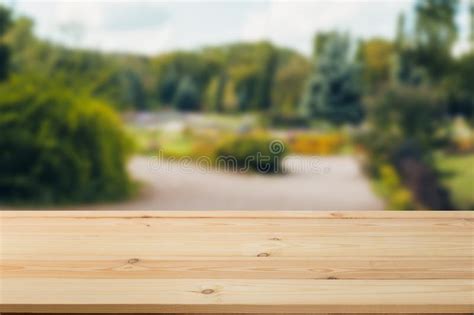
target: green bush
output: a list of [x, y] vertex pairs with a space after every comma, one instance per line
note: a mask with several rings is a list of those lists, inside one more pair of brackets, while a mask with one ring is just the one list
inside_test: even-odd
[[[447, 192], [440, 184], [438, 180], [438, 175], [432, 164], [432, 154], [433, 150], [442, 146], [446, 141], [446, 134], [441, 132], [447, 118], [447, 110], [444, 100], [434, 91], [425, 87], [395, 86], [385, 92], [368, 106], [368, 123], [366, 132], [358, 138], [360, 142], [369, 154], [370, 158], [370, 170], [372, 174], [377, 173], [378, 168], [386, 164], [392, 165], [404, 186], [410, 191], [417, 206], [430, 209], [452, 209]], [[408, 200], [406, 192], [402, 192], [395, 195], [401, 200]], [[397, 202], [398, 205], [404, 202]]]
[[415, 142], [418, 146], [426, 152], [436, 147], [445, 140], [442, 136], [438, 134], [438, 130], [446, 120], [447, 109], [444, 102], [435, 92], [430, 89], [424, 88], [407, 87], [397, 86], [386, 91], [372, 102], [368, 105], [368, 120], [371, 128], [371, 132], [368, 136], [367, 146], [376, 154], [390, 154], [395, 151], [407, 141]]
[[403, 184], [396, 170], [390, 165], [384, 163], [378, 170], [377, 179], [375, 183], [376, 189], [387, 201], [389, 209], [394, 210], [409, 210], [414, 208], [414, 203], [413, 198], [411, 193]]
[[286, 146], [280, 141], [275, 141], [274, 139], [262, 134], [247, 134], [243, 135], [232, 136], [218, 147], [216, 153], [218, 166], [222, 160], [228, 163], [233, 163], [240, 169], [251, 170], [263, 173], [277, 173], [282, 171], [281, 163], [286, 153]]
[[56, 83], [47, 83], [30, 79], [13, 78], [10, 82], [0, 85], [0, 200], [10, 202], [26, 202], [55, 203], [86, 202], [102, 200], [113, 200], [125, 198], [129, 195], [131, 186], [126, 170], [126, 161], [128, 150], [128, 144], [119, 119], [109, 107], [100, 102], [69, 92]]
[[439, 132], [440, 128], [444, 124], [446, 117], [446, 109], [442, 100], [434, 91], [422, 87], [394, 86], [384, 91], [376, 97], [367, 101], [367, 123], [363, 131], [356, 135], [356, 140], [370, 156], [370, 170], [373, 174], [383, 163], [398, 164], [400, 153], [406, 147], [415, 147], [423, 159], [429, 160], [430, 152], [445, 141], [444, 135]]
[[467, 154], [459, 155], [455, 154], [437, 153], [435, 159], [437, 170], [441, 172], [441, 182], [450, 192], [454, 205], [457, 210], [474, 210], [474, 196], [473, 192], [474, 186], [474, 154]]

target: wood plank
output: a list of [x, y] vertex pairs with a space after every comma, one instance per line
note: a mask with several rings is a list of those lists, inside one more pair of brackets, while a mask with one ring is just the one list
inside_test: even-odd
[[474, 312], [474, 218], [472, 212], [194, 212], [141, 212], [8, 211], [0, 213], [0, 312], [87, 312], [236, 313], [347, 313]]
[[116, 278], [125, 279], [204, 279], [208, 278], [221, 279], [235, 278], [242, 279], [351, 279], [474, 279], [474, 271], [472, 259], [432, 259], [428, 260], [414, 259], [375, 259], [371, 260], [363, 259], [349, 259], [345, 260], [329, 259], [291, 260], [259, 260], [255, 259], [243, 260], [162, 260], [158, 259], [152, 260], [108, 259], [98, 256], [96, 260], [64, 260], [60, 258], [53, 260], [24, 260], [20, 261], [6, 260], [2, 262], [2, 278], [46, 278], [57, 277], [75, 279], [112, 279]]
[[[380, 236], [415, 235], [465, 235], [471, 233], [474, 226], [474, 220], [446, 219], [428, 219], [418, 220], [403, 218], [386, 220], [374, 219], [347, 219], [343, 220], [299, 219], [288, 219], [274, 218], [266, 220], [235, 218], [211, 218], [207, 219], [195, 218], [147, 218], [136, 217], [123, 219], [98, 218], [87, 222], [87, 231], [82, 231], [91, 234], [114, 234], [118, 228], [121, 234], [141, 234], [150, 236], [157, 234], [182, 234], [199, 233], [203, 231], [215, 233], [231, 233], [236, 234], [247, 233], [268, 235], [283, 234], [290, 234], [319, 236], [340, 235], [344, 231], [344, 235], [369, 236], [376, 234]], [[28, 235], [55, 234], [74, 234], [78, 225], [76, 218], [60, 218], [40, 217], [33, 220], [27, 218], [10, 220], [6, 220], [2, 229], [4, 233]], [[346, 229], [349, 223], [351, 229]]]
[[[45, 260], [63, 257], [70, 259], [92, 259], [97, 256], [122, 257], [145, 259], [167, 259], [184, 258], [189, 259], [202, 258], [226, 259], [240, 257], [256, 257], [260, 259], [275, 258], [292, 259], [296, 258], [307, 259], [314, 257], [426, 257], [461, 257], [470, 258], [473, 241], [473, 237], [459, 236], [442, 237], [424, 236], [405, 236], [393, 237], [375, 236], [352, 237], [340, 236], [296, 237], [283, 239], [275, 241], [270, 238], [251, 234], [235, 235], [231, 233], [218, 235], [208, 233], [200, 235], [192, 234], [161, 235], [153, 238], [141, 235], [131, 235], [118, 239], [116, 235], [93, 235], [81, 234], [79, 230], [75, 235], [66, 234], [44, 235], [26, 235], [19, 237], [12, 237], [8, 234], [3, 234], [5, 255], [2, 253], [2, 259], [23, 258], [35, 255], [36, 259]], [[116, 246], [119, 241], [121, 246]]]
[[[238, 309], [260, 312], [343, 312], [349, 309], [365, 312], [381, 311], [388, 312], [420, 312], [434, 310], [448, 312], [469, 312], [473, 310], [472, 305], [473, 280], [340, 280], [336, 281], [318, 280], [242, 280], [230, 279], [226, 280], [208, 279], [193, 280], [185, 279], [132, 279], [31, 279], [4, 279], [1, 287], [9, 289], [0, 296], [1, 312], [27, 312], [31, 310], [67, 312], [100, 312], [104, 309], [113, 312], [171, 312], [171, 310], [181, 312], [227, 312]], [[27, 297], [28, 304], [24, 305]]]

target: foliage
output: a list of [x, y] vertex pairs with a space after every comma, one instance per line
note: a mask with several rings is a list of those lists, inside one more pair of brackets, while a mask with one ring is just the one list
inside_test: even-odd
[[144, 69], [148, 68], [148, 61], [140, 58], [123, 55], [108, 55], [99, 52], [67, 48], [39, 40], [33, 35], [33, 24], [31, 20], [24, 18], [18, 18], [5, 36], [5, 41], [11, 48], [11, 66], [12, 72], [26, 76], [42, 76], [51, 80], [62, 82], [72, 89], [86, 93], [105, 100], [120, 109], [136, 108], [142, 110], [150, 106], [148, 81], [150, 76]]
[[466, 117], [467, 121], [474, 125], [474, 90], [471, 85], [474, 81], [474, 51], [462, 56], [453, 62], [453, 66], [449, 74], [446, 78], [443, 86], [448, 98], [449, 108], [449, 113], [453, 116], [460, 115]]
[[410, 191], [403, 185], [401, 180], [396, 170], [389, 164], [383, 164], [377, 169], [376, 179], [374, 183], [376, 191], [383, 197], [387, 200], [388, 204], [388, 208], [391, 210], [410, 210], [414, 208], [414, 203], [412, 195]]
[[[231, 136], [221, 144], [216, 151], [216, 157], [222, 158], [220, 161], [232, 163], [227, 167], [237, 167], [237, 171], [243, 168], [253, 170], [263, 174], [277, 173], [282, 171], [282, 161], [286, 153], [284, 147], [272, 148], [272, 143], [275, 139], [264, 134], [251, 133], [249, 134]], [[230, 161], [226, 158], [231, 158], [231, 162]], [[236, 165], [232, 164], [236, 161]]]
[[272, 99], [271, 95], [277, 66], [277, 55], [275, 50], [272, 45], [266, 43], [265, 48], [265, 54], [263, 68], [259, 76], [258, 81], [256, 100], [256, 103], [261, 109], [266, 110], [270, 109], [272, 106]]
[[416, 62], [416, 51], [411, 39], [407, 36], [405, 28], [405, 15], [401, 14], [398, 19], [396, 39], [394, 44], [395, 50], [391, 72], [392, 83], [417, 86], [426, 81], [426, 77], [425, 73]]
[[[199, 163], [203, 159], [209, 164], [205, 166], [212, 166], [236, 172], [257, 171], [263, 174], [276, 173], [282, 171], [281, 161], [286, 154], [285, 150], [287, 146], [280, 147], [280, 142], [271, 150], [271, 143], [276, 139], [265, 133], [254, 131], [247, 133], [240, 133], [220, 128], [204, 128], [195, 129], [188, 127], [181, 131], [176, 132], [141, 129], [133, 129], [129, 132], [134, 136], [137, 150], [141, 153], [157, 155], [164, 158], [176, 160], [185, 159]], [[224, 117], [212, 117], [211, 120], [216, 122], [221, 119], [228, 125], [236, 123], [235, 118], [231, 118], [234, 122]]]
[[437, 168], [441, 173], [441, 181], [450, 191], [455, 208], [459, 210], [470, 210], [474, 209], [474, 192], [473, 194], [474, 186], [474, 154], [462, 155], [457, 155], [437, 154], [435, 159]]
[[278, 48], [267, 42], [260, 42], [253, 44], [242, 43], [240, 44], [234, 44], [224, 47], [217, 47], [213, 49], [218, 52], [223, 56], [222, 71], [218, 74], [219, 80], [219, 87], [216, 99], [225, 101], [226, 93], [228, 98], [233, 98], [231, 94], [235, 95], [236, 104], [233, 102], [227, 102], [227, 106], [221, 106], [233, 110], [236, 108], [240, 111], [267, 111], [272, 109], [275, 105], [273, 95], [274, 91], [275, 77], [281, 64], [281, 59], [289, 55], [298, 55], [294, 52], [290, 52], [287, 50]]
[[287, 54], [283, 54], [280, 58], [279, 65], [273, 85], [272, 100], [273, 107], [272, 111], [274, 115], [286, 117], [295, 115], [297, 111], [296, 106], [301, 102], [301, 98], [305, 83], [310, 73], [310, 62], [305, 58], [290, 52]]
[[358, 67], [351, 61], [349, 53], [350, 47], [349, 37], [344, 34], [337, 34], [337, 33], [326, 39], [325, 46], [318, 58], [311, 76], [301, 103], [301, 113], [306, 117], [310, 117], [327, 120], [337, 124], [346, 123], [356, 123], [360, 122], [363, 116], [362, 106], [360, 100], [361, 91], [359, 83], [359, 74]]
[[0, 42], [0, 82], [6, 80], [8, 76], [8, 71], [10, 55], [10, 51], [8, 47]]
[[179, 78], [177, 72], [173, 66], [171, 66], [166, 72], [163, 77], [162, 81], [159, 87], [159, 97], [161, 101], [165, 104], [171, 104], [173, 100], [176, 91], [179, 83]]
[[15, 77], [8, 83], [0, 85], [0, 147], [0, 159], [0, 199], [4, 201], [25, 201], [45, 203], [85, 202], [122, 199], [128, 196], [131, 188], [125, 167], [128, 147], [119, 119], [107, 105], [75, 93], [68, 92], [59, 82], [46, 83], [42, 81]]
[[300, 133], [290, 137], [289, 142], [290, 147], [292, 152], [296, 154], [317, 155], [328, 155], [335, 154], [340, 152], [347, 141], [343, 135], [339, 133], [325, 134], [318, 134]]
[[450, 152], [463, 153], [474, 152], [474, 129], [470, 127], [462, 117], [456, 117], [448, 126], [449, 140], [449, 144], [448, 148]]
[[393, 45], [390, 41], [380, 38], [375, 38], [370, 40], [360, 42], [358, 50], [358, 58], [362, 65], [363, 69], [363, 75], [362, 79], [365, 86], [366, 91], [371, 93], [376, 92], [389, 83], [391, 74], [392, 58], [394, 51]]
[[176, 92], [174, 100], [174, 104], [176, 108], [183, 111], [198, 110], [199, 108], [199, 93], [191, 77], [184, 77], [180, 82]]
[[10, 10], [2, 5], [0, 5], [0, 36], [4, 35], [9, 27], [10, 27], [11, 22], [11, 14]]
[[[308, 62], [305, 57], [291, 50], [277, 47], [268, 42], [246, 43], [239, 43], [205, 48], [193, 51], [177, 51], [150, 57], [128, 54], [114, 54], [95, 51], [67, 48], [37, 38], [33, 31], [34, 25], [31, 19], [20, 17], [14, 19], [12, 26], [5, 35], [5, 41], [11, 49], [11, 68], [15, 74], [42, 76], [63, 82], [73, 89], [101, 98], [120, 110], [151, 110], [161, 107], [167, 107], [175, 104], [179, 87], [184, 82], [187, 91], [193, 90], [191, 107], [182, 105], [187, 109], [226, 112], [264, 111], [276, 113], [284, 111], [286, 115], [295, 115], [303, 84], [308, 71]], [[194, 88], [190, 88], [189, 79], [185, 78], [192, 78]], [[5, 56], [4, 50], [0, 49], [0, 55]], [[281, 88], [284, 83], [286, 88]]]
[[455, 20], [459, 5], [459, 0], [418, 0], [416, 4], [416, 17], [415, 34], [416, 60], [417, 64], [426, 69], [433, 80], [437, 81], [443, 77], [447, 72], [450, 66], [451, 59], [451, 50], [457, 38], [457, 28]]
[[313, 41], [313, 59], [317, 60], [324, 52], [326, 48], [327, 43], [333, 38], [338, 36], [338, 33], [334, 31], [329, 31], [331, 32], [326, 32], [316, 33], [316, 34]]
[[3, 37], [6, 32], [11, 25], [12, 21], [11, 20], [11, 11], [6, 8], [0, 4], [0, 81], [6, 80], [8, 73], [9, 62], [10, 56], [10, 50], [8, 46], [4, 42]]
[[388, 163], [394, 166], [405, 186], [409, 188], [415, 201], [420, 204], [431, 209], [451, 209], [452, 207], [447, 193], [439, 183], [437, 174], [431, 163], [431, 152], [442, 143], [442, 136], [437, 136], [438, 129], [445, 119], [446, 113], [440, 98], [428, 89], [409, 87], [397, 87], [389, 90], [381, 96], [369, 107], [369, 117], [370, 128], [362, 138], [362, 143], [371, 156], [371, 172], [377, 171], [380, 166]]
[[376, 157], [380, 157], [386, 161], [390, 159], [401, 146], [408, 141], [416, 143], [423, 149], [428, 150], [435, 146], [443, 140], [436, 137], [437, 131], [446, 118], [446, 110], [441, 98], [428, 88], [418, 88], [407, 86], [399, 86], [391, 88], [383, 93], [368, 105], [368, 121], [371, 128], [367, 136], [367, 140], [365, 144]]

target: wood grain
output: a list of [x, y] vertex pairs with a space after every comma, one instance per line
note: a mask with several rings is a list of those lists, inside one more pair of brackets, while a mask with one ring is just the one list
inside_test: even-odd
[[472, 212], [144, 212], [0, 211], [0, 270], [1, 274], [0, 297], [0, 312], [95, 313], [376, 313], [474, 313], [474, 217]]

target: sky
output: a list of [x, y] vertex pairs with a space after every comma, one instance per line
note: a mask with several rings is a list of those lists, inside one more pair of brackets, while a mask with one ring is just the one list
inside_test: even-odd
[[[151, 55], [178, 49], [193, 49], [211, 45], [242, 41], [270, 40], [276, 44], [295, 49], [309, 56], [312, 48], [312, 38], [316, 32], [334, 29], [348, 31], [356, 37], [365, 38], [377, 36], [393, 38], [398, 14], [402, 12], [409, 13], [413, 11], [413, 0], [324, 0], [302, 1], [223, 1], [171, 1], [75, 0], [0, 0], [13, 8], [16, 14], [30, 16], [35, 22], [35, 31], [38, 36], [67, 45], [72, 46], [118, 52], [130, 52]], [[455, 49], [460, 52], [468, 48], [467, 35], [468, 23], [467, 0], [463, 0], [463, 8], [457, 20], [461, 30], [461, 39]]]

